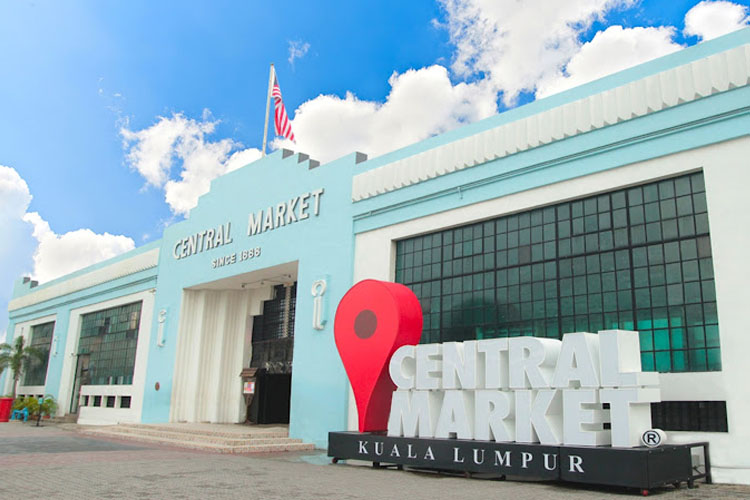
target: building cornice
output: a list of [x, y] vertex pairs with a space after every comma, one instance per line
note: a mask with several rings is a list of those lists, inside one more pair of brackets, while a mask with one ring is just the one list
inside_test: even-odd
[[13, 311], [37, 304], [99, 285], [120, 278], [156, 267], [158, 263], [159, 249], [157, 248], [116, 262], [108, 266], [97, 269], [87, 273], [78, 275], [64, 281], [50, 285], [17, 298], [12, 299], [9, 303], [8, 310]]
[[352, 201], [357, 202], [452, 173], [609, 126], [624, 122], [747, 85], [750, 81], [750, 44], [746, 44], [580, 99], [532, 115], [389, 163], [354, 176], [352, 188]]

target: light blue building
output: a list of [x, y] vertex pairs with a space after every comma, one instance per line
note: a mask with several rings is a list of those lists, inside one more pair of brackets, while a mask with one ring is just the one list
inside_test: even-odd
[[[750, 483], [750, 440], [747, 353], [750, 349], [745, 310], [750, 302], [750, 267], [745, 253], [750, 244], [750, 29], [745, 29], [373, 159], [357, 152], [322, 166], [302, 153], [281, 151], [216, 179], [187, 219], [166, 229], [161, 240], [48, 283], [19, 280], [9, 306], [9, 338], [21, 335], [49, 352], [47, 367], [25, 374], [19, 394], [52, 394], [60, 401], [60, 414], [75, 414], [80, 423], [163, 422], [289, 422], [290, 435], [324, 448], [328, 431], [352, 428], [355, 417], [346, 378], [334, 344], [332, 326], [336, 305], [352, 284], [366, 277], [407, 283], [421, 300], [424, 316], [423, 342], [529, 335], [559, 338], [563, 333], [618, 328], [640, 331], [643, 369], [661, 372], [662, 402], [652, 405], [653, 426], [665, 429], [673, 442], [710, 441], [716, 481]], [[255, 399], [248, 413], [241, 371], [256, 367]], [[12, 384], [6, 372], [0, 382], [7, 394]]]

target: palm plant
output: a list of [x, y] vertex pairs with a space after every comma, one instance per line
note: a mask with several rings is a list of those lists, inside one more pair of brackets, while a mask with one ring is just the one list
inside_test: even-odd
[[44, 353], [39, 349], [29, 346], [24, 346], [25, 342], [24, 337], [20, 336], [16, 338], [13, 346], [7, 343], [0, 344], [0, 375], [5, 368], [9, 368], [12, 373], [13, 381], [12, 397], [15, 398], [17, 387], [21, 374], [25, 372], [31, 365], [37, 362], [44, 362]]

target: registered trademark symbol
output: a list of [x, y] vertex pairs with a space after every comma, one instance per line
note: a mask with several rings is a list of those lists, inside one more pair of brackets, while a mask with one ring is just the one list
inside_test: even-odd
[[641, 439], [644, 445], [651, 448], [656, 447], [662, 444], [663, 437], [663, 433], [662, 433], [655, 429], [651, 429], [643, 432]]

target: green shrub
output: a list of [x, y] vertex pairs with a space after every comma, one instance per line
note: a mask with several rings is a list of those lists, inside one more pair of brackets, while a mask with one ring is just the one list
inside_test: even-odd
[[39, 403], [37, 398], [33, 397], [25, 397], [23, 401], [24, 401], [24, 407], [28, 410], [29, 416], [36, 415], [39, 411]]
[[57, 413], [58, 405], [54, 397], [50, 395], [46, 395], [39, 407], [42, 415], [53, 416]]
[[12, 406], [12, 410], [23, 410], [24, 408], [28, 409], [30, 415], [32, 411], [38, 409], [39, 404], [37, 398], [28, 396], [22, 398], [20, 397], [16, 398]]
[[21, 398], [16, 398], [12, 406], [12, 410], [22, 410], [26, 408], [30, 417], [38, 414], [52, 416], [56, 414], [58, 407], [56, 400], [52, 395], [45, 396], [40, 405], [39, 398], [28, 396]]

